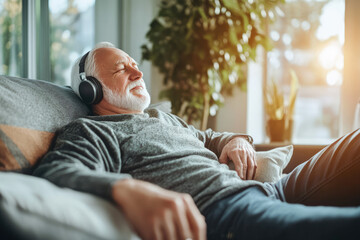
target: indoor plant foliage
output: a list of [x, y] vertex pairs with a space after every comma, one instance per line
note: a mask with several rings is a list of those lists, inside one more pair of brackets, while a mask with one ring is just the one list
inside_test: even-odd
[[245, 89], [246, 81], [246, 63], [251, 59], [256, 59], [256, 46], [261, 45], [269, 49], [269, 39], [262, 33], [268, 18], [274, 18], [276, 6], [284, 0], [246, 0], [241, 1], [231, 0], [162, 0], [160, 6], [159, 14], [150, 25], [150, 29], [147, 34], [150, 44], [142, 46], [143, 52], [143, 59], [151, 61], [164, 75], [165, 90], [160, 93], [160, 97], [169, 99], [172, 104], [172, 111], [189, 122], [201, 121], [200, 129], [206, 129], [209, 114], [214, 115], [223, 102], [223, 95], [231, 94], [235, 86]]
[[273, 79], [271, 82], [265, 89], [264, 94], [265, 110], [267, 118], [267, 132], [271, 141], [281, 142], [284, 141], [290, 141], [292, 132], [295, 104], [299, 86], [299, 82], [296, 73], [291, 69], [290, 74], [291, 81], [289, 98], [285, 101], [285, 96], [283, 92], [276, 82]]

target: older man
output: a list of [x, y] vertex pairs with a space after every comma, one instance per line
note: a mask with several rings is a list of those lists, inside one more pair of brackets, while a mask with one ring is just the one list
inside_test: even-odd
[[[342, 138], [297, 168], [290, 174], [275, 184], [261, 183], [253, 180], [256, 171], [255, 152], [252, 146], [252, 138], [244, 134], [220, 133], [209, 130], [202, 132], [187, 124], [176, 116], [154, 109], [144, 110], [149, 106], [150, 98], [143, 80], [143, 75], [136, 63], [128, 54], [108, 43], [100, 43], [75, 63], [72, 72], [72, 88], [84, 101], [92, 106], [94, 116], [79, 119], [64, 127], [59, 133], [54, 147], [43, 159], [34, 174], [48, 179], [59, 185], [95, 194], [111, 200], [117, 203], [142, 239], [205, 239], [206, 235], [210, 239], [271, 239], [275, 238], [308, 239], [360, 236], [360, 177], [360, 130]], [[305, 206], [306, 205], [342, 205], [353, 206], [345, 208], [339, 207]], [[231, 171], [225, 164], [233, 160], [236, 171]]]

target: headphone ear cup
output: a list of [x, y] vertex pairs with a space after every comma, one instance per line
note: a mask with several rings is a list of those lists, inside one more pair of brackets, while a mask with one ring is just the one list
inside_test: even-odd
[[102, 86], [101, 84], [96, 78], [87, 76], [85, 80], [80, 83], [79, 88], [79, 92], [80, 96], [86, 104], [96, 104], [98, 103], [102, 100], [103, 96]]
[[94, 100], [92, 104], [96, 104], [100, 102], [101, 101], [103, 97], [103, 93], [102, 86], [99, 80], [98, 80], [94, 77], [88, 76], [87, 79], [91, 82], [92, 82], [95, 87], [96, 92]]

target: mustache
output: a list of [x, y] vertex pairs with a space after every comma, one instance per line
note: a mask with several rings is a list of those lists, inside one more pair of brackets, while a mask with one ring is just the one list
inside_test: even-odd
[[127, 86], [127, 90], [129, 91], [134, 88], [137, 87], [143, 87], [141, 88], [146, 89], [146, 87], [144, 83], [142, 82], [144, 81], [139, 80], [138, 81], [130, 82], [131, 83]]

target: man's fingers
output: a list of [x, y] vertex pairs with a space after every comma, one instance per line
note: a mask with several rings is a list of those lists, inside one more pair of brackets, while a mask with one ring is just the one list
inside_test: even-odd
[[253, 181], [255, 178], [257, 167], [255, 164], [252, 178]]
[[237, 172], [239, 177], [244, 180], [250, 180], [254, 179], [256, 171], [257, 165], [256, 167], [255, 154], [251, 151], [232, 151], [231, 153], [230, 151], [229, 159], [234, 162], [236, 172]]
[[244, 156], [242, 158], [243, 166], [242, 171], [243, 175], [242, 175], [244, 180], [248, 179], [247, 174], [248, 170], [248, 166], [247, 163], [248, 157]]
[[233, 161], [237, 161], [238, 168], [237, 170], [238, 174], [241, 179], [245, 180], [247, 176], [247, 154], [242, 151], [238, 152], [236, 152], [236, 153], [232, 158]]
[[228, 158], [227, 153], [226, 151], [222, 151], [220, 157], [219, 158], [219, 162], [225, 164], [229, 163], [228, 162]]
[[238, 176], [242, 179], [244, 179], [243, 170], [243, 166], [242, 162], [237, 162], [239, 163], [235, 164], [235, 169], [238, 174]]
[[165, 217], [164, 215], [165, 222], [163, 222], [163, 229], [164, 239], [176, 239], [176, 229], [174, 225], [173, 215], [171, 211], [170, 210], [166, 210], [164, 213]]
[[194, 240], [205, 240], [206, 238], [206, 225], [203, 217], [190, 196], [189, 195], [185, 195], [184, 199], [188, 207], [187, 210], [187, 215], [190, 225], [192, 233], [192, 235]]
[[185, 203], [179, 201], [185, 201], [179, 199], [177, 203], [176, 204], [174, 211], [175, 217], [174, 215], [175, 221], [175, 223], [177, 227], [177, 231], [176, 231], [179, 238], [180, 239], [185, 239], [194, 237], [192, 236], [189, 224], [187, 217], [185, 206]]
[[205, 231], [200, 229], [206, 229], [203, 218], [189, 194], [182, 194], [170, 191], [150, 183], [144, 182], [140, 180], [131, 179], [118, 181], [113, 187], [113, 198], [120, 206], [124, 206], [124, 213], [138, 234], [143, 239], [158, 239], [162, 240], [171, 239], [185, 239], [189, 238], [202, 240], [206, 238]]
[[251, 180], [252, 179], [256, 178], [255, 177], [256, 172], [257, 168], [256, 157], [254, 150], [252, 153], [252, 158], [253, 168], [253, 172]]
[[250, 157], [246, 160], [248, 160], [247, 163], [247, 178], [245, 179], [252, 180], [254, 178], [255, 172], [256, 168], [255, 170], [255, 165], [254, 160]]
[[154, 234], [155, 239], [159, 239], [161, 240], [165, 239], [163, 237], [163, 233], [161, 223], [158, 219], [155, 219], [153, 224], [153, 228]]
[[234, 163], [235, 169], [237, 173], [241, 179], [253, 179], [255, 175], [256, 167], [256, 162], [254, 161], [254, 157], [255, 151], [250, 143], [245, 139], [241, 137], [236, 137], [229, 141], [224, 147], [219, 158], [219, 163], [225, 163], [227, 164], [230, 159]]

